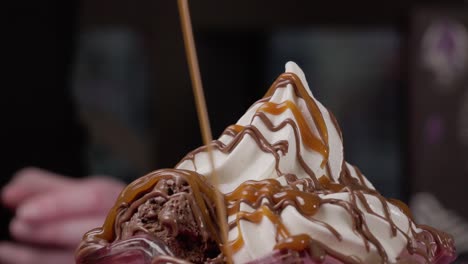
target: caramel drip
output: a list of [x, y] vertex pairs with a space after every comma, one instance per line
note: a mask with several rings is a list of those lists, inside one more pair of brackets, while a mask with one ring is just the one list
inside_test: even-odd
[[228, 204], [228, 210], [227, 208], [228, 215], [232, 215], [239, 211], [240, 203], [243, 202], [255, 208], [259, 207], [262, 199], [267, 199], [272, 205], [275, 211], [281, 210], [288, 205], [293, 205], [302, 214], [306, 216], [314, 215], [318, 208], [321, 199], [315, 194], [300, 191], [289, 186], [282, 186], [278, 181], [271, 179], [261, 181], [248, 181], [243, 183], [231, 193], [226, 194], [226, 200]]
[[235, 253], [239, 251], [244, 245], [244, 241], [242, 233], [238, 224], [239, 222], [238, 218], [236, 218], [236, 222], [238, 234], [237, 238], [233, 240], [228, 242], [228, 245], [231, 249], [233, 253]]
[[288, 110], [292, 112], [299, 126], [301, 133], [302, 143], [310, 149], [319, 152], [324, 158], [324, 165], [327, 160], [328, 151], [328, 147], [318, 138], [313, 134], [304, 117], [297, 107], [296, 104], [288, 100], [279, 104], [271, 102], [266, 102], [261, 106], [259, 107], [257, 111], [263, 111], [267, 113], [275, 115], [279, 115]]
[[[322, 193], [321, 190], [317, 190], [316, 187], [315, 183], [310, 178], [306, 178], [298, 179], [296, 175], [292, 174], [286, 174], [284, 176], [287, 182], [287, 184], [296, 188], [300, 189], [305, 192], [309, 192], [313, 193], [314, 192], [318, 194]], [[317, 182], [319, 182], [318, 179]]]
[[235, 220], [238, 232], [238, 237], [234, 240], [229, 242], [229, 246], [232, 248], [233, 252], [236, 252], [242, 248], [244, 241], [240, 227], [240, 220], [246, 220], [253, 223], [260, 223], [263, 217], [267, 217], [276, 227], [277, 241], [281, 237], [288, 237], [289, 233], [286, 228], [282, 223], [280, 219], [276, 214], [271, 211], [269, 207], [263, 206], [253, 212], [249, 212], [241, 211], [236, 214], [236, 220]]
[[341, 184], [332, 182], [331, 183], [330, 178], [329, 178], [325, 176], [321, 176], [319, 179], [319, 181], [321, 185], [324, 189], [329, 190], [335, 193], [336, 192], [340, 192], [345, 186]]
[[296, 95], [304, 99], [306, 103], [309, 112], [312, 116], [314, 122], [323, 141], [323, 145], [325, 146], [324, 161], [323, 159], [322, 166], [323, 166], [327, 163], [328, 159], [329, 152], [328, 137], [328, 132], [325, 121], [319, 108], [316, 102], [312, 98], [302, 83], [300, 79], [296, 74], [289, 72], [280, 75], [267, 92], [263, 98], [267, 98], [271, 97], [278, 88], [287, 86], [289, 84], [294, 88]]
[[233, 251], [236, 252], [242, 248], [244, 239], [243, 238], [242, 233], [240, 229], [240, 220], [246, 220], [252, 223], [256, 223], [257, 224], [261, 222], [264, 216], [272, 222], [276, 228], [276, 240], [278, 241], [279, 239], [289, 237], [289, 232], [282, 222], [280, 218], [276, 213], [272, 212], [268, 206], [262, 206], [253, 212], [249, 212], [241, 211], [236, 214], [236, 220], [238, 232], [238, 237], [234, 240], [229, 243]]
[[310, 236], [305, 234], [298, 234], [300, 235], [290, 236], [283, 240], [278, 242], [275, 246], [274, 249], [281, 250], [290, 249], [288, 250], [300, 251], [308, 249], [310, 245], [312, 242], [312, 240]]
[[[260, 181], [248, 181], [243, 183], [234, 191], [226, 195], [226, 200], [228, 204], [227, 215], [236, 215], [236, 221], [229, 224], [230, 228], [238, 227], [238, 237], [229, 244], [235, 252], [243, 246], [243, 239], [241, 231], [239, 228], [239, 220], [244, 219], [251, 222], [258, 223], [260, 215], [266, 216], [275, 226], [280, 228], [276, 236], [278, 240], [280, 237], [287, 238], [287, 232], [279, 216], [285, 207], [290, 205], [296, 208], [303, 216], [316, 223], [328, 229], [338, 240], [342, 239], [341, 235], [334, 228], [327, 224], [310, 217], [315, 214], [319, 207], [321, 202], [320, 198], [314, 193], [301, 191], [292, 185], [282, 186], [277, 180], [271, 179]], [[253, 216], [246, 212], [240, 212], [240, 203], [244, 203], [255, 209]]]
[[234, 137], [244, 129], [244, 126], [238, 125], [239, 124], [234, 124], [225, 129], [225, 132], [224, 130], [223, 135], [227, 135], [233, 137]]
[[235, 133], [236, 134], [240, 132], [244, 129], [244, 126], [236, 124], [230, 126], [226, 129], [234, 131]]

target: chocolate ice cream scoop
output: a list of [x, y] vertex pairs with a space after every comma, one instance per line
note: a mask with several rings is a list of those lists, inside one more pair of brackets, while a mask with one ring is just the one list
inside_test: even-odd
[[[161, 255], [167, 262], [168, 256], [177, 256], [177, 259], [182, 259], [195, 263], [215, 262], [219, 258], [221, 252], [219, 248], [220, 240], [218, 227], [216, 223], [216, 213], [213, 200], [216, 193], [215, 189], [208, 183], [204, 177], [193, 171], [167, 169], [154, 172], [135, 181], [124, 190], [109, 215], [103, 227], [92, 230], [86, 234], [77, 252], [78, 263], [92, 263], [87, 260], [87, 255], [92, 252], [109, 246], [120, 241], [133, 241], [143, 248], [152, 248], [151, 241], [156, 241], [164, 250], [157, 250], [151, 249], [152, 253], [147, 255]], [[128, 247], [135, 244], [127, 244]]]

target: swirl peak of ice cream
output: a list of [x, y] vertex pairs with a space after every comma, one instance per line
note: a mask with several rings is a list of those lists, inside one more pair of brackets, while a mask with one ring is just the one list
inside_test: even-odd
[[[207, 181], [198, 178], [209, 178], [212, 173], [206, 145], [191, 152], [172, 170], [161, 170], [131, 184], [122, 194], [103, 227], [88, 233], [78, 252], [78, 256], [93, 247], [138, 234], [150, 234], [164, 240], [175, 257], [184, 258], [190, 257], [193, 262], [214, 262], [221, 259], [213, 248], [213, 243], [220, 243], [213, 199], [220, 194], [224, 197], [229, 225], [228, 244], [232, 251], [234, 263], [244, 263], [257, 260], [273, 252], [305, 252], [317, 262], [333, 259], [335, 263], [440, 263], [447, 263], [455, 258], [452, 237], [426, 226], [420, 226], [414, 223], [406, 206], [400, 201], [384, 198], [356, 167], [346, 162], [344, 158], [342, 134], [334, 117], [324, 106], [313, 97], [302, 70], [293, 62], [287, 62], [285, 74], [280, 75], [263, 98], [251, 106], [235, 125], [229, 126], [217, 140], [212, 141], [214, 166], [219, 179], [219, 192], [211, 187]], [[201, 241], [197, 246], [208, 252], [192, 256], [180, 253], [180, 241], [176, 238], [181, 234], [185, 234], [193, 229], [198, 229], [191, 237]], [[176, 220], [168, 221], [177, 216], [167, 208], [179, 207], [182, 203], [197, 220], [195, 226], [187, 232]], [[147, 225], [149, 210], [160, 217], [151, 218], [168, 222], [155, 227]], [[166, 187], [182, 177], [186, 187], [173, 189]], [[149, 202], [160, 194], [164, 198], [156, 205], [159, 201]], [[164, 177], [162, 184], [158, 184], [158, 177]], [[170, 238], [160, 237], [169, 233]]]

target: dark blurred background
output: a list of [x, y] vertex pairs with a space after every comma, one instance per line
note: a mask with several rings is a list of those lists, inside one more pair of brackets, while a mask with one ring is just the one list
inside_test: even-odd
[[[434, 195], [443, 207], [461, 217], [468, 218], [468, 208], [464, 203], [468, 182], [468, 10], [466, 1], [385, 1], [336, 3], [311, 1], [244, 0], [230, 1], [199, 0], [190, 1], [190, 5], [203, 82], [214, 136], [218, 136], [228, 125], [236, 122], [249, 106], [262, 96], [276, 77], [284, 71], [284, 64], [291, 59], [303, 68], [313, 92], [319, 100], [335, 114], [344, 134], [346, 159], [351, 163], [356, 164], [384, 195], [408, 202], [414, 193], [427, 192]], [[152, 170], [173, 166], [189, 151], [201, 145], [201, 141], [175, 0], [147, 1], [99, 1], [84, 0], [61, 3], [42, 2], [25, 7], [20, 4], [12, 8], [4, 62], [3, 107], [6, 154], [1, 180], [3, 185], [16, 169], [32, 165], [77, 177], [90, 174], [109, 174], [128, 182]], [[6, 235], [9, 213], [4, 211], [2, 215], [2, 234]]]

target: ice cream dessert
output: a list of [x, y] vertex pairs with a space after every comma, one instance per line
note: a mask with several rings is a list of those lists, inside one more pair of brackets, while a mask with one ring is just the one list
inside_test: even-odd
[[[344, 158], [342, 134], [334, 117], [312, 94], [302, 71], [294, 62], [287, 62], [285, 74], [280, 75], [263, 98], [251, 106], [235, 125], [229, 126], [218, 140], [212, 141], [214, 166], [219, 179], [219, 190], [210, 185], [211, 167], [206, 145], [191, 152], [173, 169], [164, 169], [149, 174], [133, 182], [123, 191], [102, 227], [92, 230], [85, 235], [76, 253], [78, 263], [104, 263], [108, 257], [127, 259], [122, 263], [223, 263], [226, 248], [231, 249], [233, 263], [449, 263], [455, 259], [455, 250], [451, 236], [427, 226], [416, 225], [406, 205], [397, 200], [384, 198], [356, 167], [346, 162]], [[226, 209], [229, 228], [228, 243], [222, 244], [214, 200], [217, 195], [222, 195]]]

